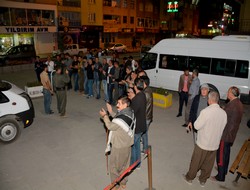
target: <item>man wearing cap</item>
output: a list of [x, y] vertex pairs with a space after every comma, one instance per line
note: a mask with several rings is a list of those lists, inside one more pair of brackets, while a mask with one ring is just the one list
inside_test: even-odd
[[205, 83], [200, 86], [200, 94], [196, 95], [192, 103], [189, 116], [189, 122], [187, 128], [188, 131], [192, 129], [194, 123], [200, 114], [201, 110], [202, 110], [208, 106], [208, 102], [207, 104], [208, 99], [209, 87], [207, 83]]

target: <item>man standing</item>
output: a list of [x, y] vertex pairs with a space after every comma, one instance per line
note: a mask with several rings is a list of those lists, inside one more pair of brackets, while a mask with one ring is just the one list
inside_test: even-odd
[[188, 98], [188, 92], [191, 82], [192, 77], [191, 76], [189, 73], [189, 69], [187, 68], [184, 69], [184, 74], [183, 74], [180, 76], [178, 89], [179, 95], [179, 111], [177, 116], [175, 117], [179, 117], [182, 116], [182, 112], [184, 101], [186, 106], [187, 106]]
[[189, 115], [192, 103], [195, 96], [199, 93], [200, 81], [198, 77], [199, 73], [200, 72], [196, 69], [194, 69], [192, 73], [192, 81], [190, 87], [188, 91], [188, 100], [185, 112], [185, 123], [181, 126], [186, 127], [187, 127], [189, 120]]
[[218, 174], [215, 176], [211, 177], [211, 180], [216, 181], [225, 181], [225, 177], [227, 173], [230, 157], [230, 151], [235, 139], [242, 119], [243, 111], [243, 106], [241, 102], [238, 97], [240, 93], [238, 88], [234, 86], [231, 86], [228, 91], [227, 96], [229, 100], [224, 109], [226, 111], [228, 120], [227, 124], [223, 132], [216, 158], [218, 169]]
[[99, 59], [100, 58], [96, 57], [94, 63], [93, 62], [94, 66], [94, 83], [96, 94], [96, 99], [100, 99], [101, 95], [100, 94], [101, 85], [100, 87], [101, 78], [100, 74], [101, 76], [100, 70], [101, 62], [100, 64]]
[[[131, 106], [134, 111], [136, 119], [136, 125], [134, 139], [134, 145], [132, 146], [131, 165], [138, 160], [141, 161], [141, 155], [140, 140], [142, 136], [142, 134], [146, 132], [146, 97], [144, 92], [143, 91], [144, 85], [142, 80], [138, 78], [136, 78], [134, 82], [135, 85], [134, 86], [135, 93], [136, 93], [132, 100], [131, 105]], [[138, 165], [138, 168], [140, 168], [140, 165]]]
[[[125, 170], [125, 169], [129, 167], [130, 161], [131, 151], [131, 147], [134, 142], [134, 137], [135, 119], [134, 114], [132, 110], [129, 106], [130, 106], [130, 100], [126, 97], [120, 97], [117, 103], [117, 109], [118, 111], [116, 115], [113, 112], [111, 105], [107, 103], [107, 109], [110, 114], [114, 116], [114, 118], [111, 122], [106, 111], [102, 108], [99, 112], [107, 128], [110, 129], [108, 147], [110, 142], [112, 147], [110, 157], [110, 171], [111, 183], [122, 174]], [[125, 189], [128, 178], [124, 177], [120, 183], [120, 189]], [[118, 186], [112, 189], [118, 189]]]
[[227, 117], [226, 112], [218, 106], [219, 96], [217, 92], [211, 91], [208, 96], [208, 102], [209, 106], [201, 111], [201, 112], [194, 124], [194, 128], [198, 131], [197, 134], [197, 139], [192, 156], [190, 165], [189, 170], [185, 176], [183, 173], [184, 181], [191, 185], [193, 180], [196, 176], [198, 171], [201, 170], [201, 173], [199, 177], [200, 186], [204, 187], [207, 180], [210, 176], [214, 163], [216, 155], [216, 152], [219, 146], [220, 140], [224, 129], [227, 122]]
[[[196, 95], [192, 103], [189, 116], [189, 122], [187, 127], [188, 133], [193, 127], [193, 125], [196, 120], [200, 114], [200, 112], [208, 106], [208, 99], [209, 87], [207, 83], [205, 83], [201, 85], [200, 90], [201, 91], [199, 95]], [[193, 130], [194, 140], [196, 139], [195, 134], [196, 130]]]
[[68, 74], [69, 73], [67, 69], [65, 69], [65, 73], [63, 72], [62, 67], [57, 67], [56, 69], [56, 73], [54, 77], [53, 78], [54, 89], [56, 93], [57, 101], [57, 108], [59, 113], [61, 117], [66, 117], [65, 112], [66, 114], [67, 93], [66, 95], [66, 85], [69, 83], [70, 79], [70, 78]]
[[104, 94], [104, 98], [105, 102], [108, 102], [109, 100], [108, 92], [107, 81], [107, 75], [109, 64], [108, 66], [107, 59], [105, 58], [103, 58], [102, 67], [100, 71], [101, 71], [101, 77], [103, 88]]
[[139, 78], [143, 80], [144, 87], [144, 91], [146, 98], [146, 123], [147, 129], [146, 127], [146, 132], [142, 134], [143, 151], [145, 154], [148, 148], [148, 133], [149, 127], [151, 123], [153, 120], [153, 96], [151, 88], [149, 87], [150, 81], [149, 77], [147, 76], [142, 76]]
[[114, 77], [115, 69], [113, 65], [113, 61], [111, 60], [109, 60], [108, 65], [109, 65], [107, 73], [107, 82], [108, 94], [109, 100], [108, 100], [110, 104], [114, 104], [113, 100], [113, 96], [114, 82]]
[[48, 56], [47, 59], [48, 60], [44, 63], [47, 65], [48, 69], [49, 78], [51, 81], [51, 74], [54, 70], [54, 61], [52, 61], [50, 56]]
[[37, 77], [38, 81], [41, 82], [40, 74], [43, 72], [43, 64], [40, 60], [40, 57], [38, 56], [36, 56], [35, 63], [35, 70]]
[[53, 114], [53, 112], [50, 107], [51, 107], [51, 104], [53, 91], [50, 80], [49, 79], [48, 72], [48, 68], [46, 64], [44, 64], [40, 67], [43, 69], [43, 72], [40, 74], [41, 82], [43, 86], [44, 103], [45, 113], [48, 114]]

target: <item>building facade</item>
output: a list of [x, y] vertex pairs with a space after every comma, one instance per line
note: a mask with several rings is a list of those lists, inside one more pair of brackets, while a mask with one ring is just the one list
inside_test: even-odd
[[6, 1], [1, 1], [0, 10], [0, 51], [6, 51], [9, 47], [17, 45], [26, 44], [34, 44], [37, 54], [45, 54], [53, 51], [57, 45], [57, 21], [56, 17], [57, 13], [57, 9], [55, 5], [37, 4], [33, 3], [29, 3]]

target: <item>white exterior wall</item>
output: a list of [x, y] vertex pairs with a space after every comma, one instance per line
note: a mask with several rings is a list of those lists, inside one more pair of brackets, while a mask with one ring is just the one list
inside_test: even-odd
[[36, 33], [34, 36], [34, 41], [36, 52], [37, 55], [50, 54], [51, 54], [54, 49], [55, 49], [56, 45], [56, 41], [57, 41], [56, 37], [56, 33]]

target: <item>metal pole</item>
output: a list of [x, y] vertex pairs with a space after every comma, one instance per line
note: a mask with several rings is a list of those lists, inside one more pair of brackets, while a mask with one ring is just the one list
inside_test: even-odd
[[154, 190], [152, 186], [152, 150], [150, 144], [148, 147], [148, 151], [147, 149], [148, 153], [148, 182], [149, 188], [145, 189], [148, 190], [146, 189], [150, 190]]

